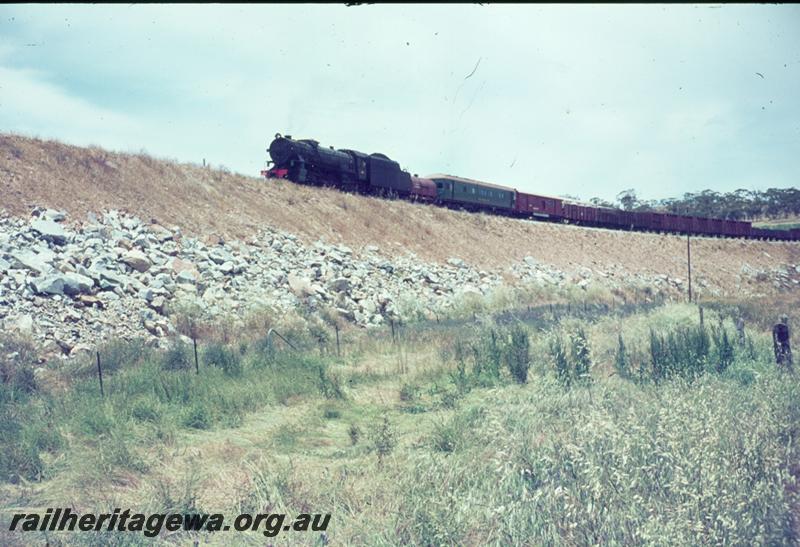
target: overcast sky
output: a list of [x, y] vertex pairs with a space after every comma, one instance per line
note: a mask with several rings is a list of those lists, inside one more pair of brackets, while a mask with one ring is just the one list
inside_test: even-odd
[[123, 151], [146, 151], [156, 156], [223, 166], [255, 176], [268, 160], [265, 149], [276, 132], [318, 140], [325, 145], [387, 154], [413, 173], [445, 172], [548, 194], [613, 199], [622, 189], [635, 188], [643, 199], [671, 197], [706, 188], [722, 191], [797, 186], [800, 173], [800, 5], [555, 5], [447, 5], [253, 5], [0, 5], [0, 130]]

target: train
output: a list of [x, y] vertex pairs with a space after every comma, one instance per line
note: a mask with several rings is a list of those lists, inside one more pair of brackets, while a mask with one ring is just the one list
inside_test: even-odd
[[795, 241], [800, 240], [800, 228], [785, 230], [773, 230], [755, 227], [748, 221], [709, 218], [650, 211], [629, 211], [599, 206], [567, 198], [525, 193], [511, 187], [447, 174], [435, 174], [422, 177], [402, 169], [398, 163], [382, 153], [368, 154], [354, 150], [320, 146], [318, 141], [311, 139], [297, 139], [278, 133], [267, 149], [270, 159], [266, 169], [261, 172], [264, 177], [274, 179], [286, 179], [296, 183], [332, 187], [347, 191], [413, 200], [452, 208], [524, 218], [622, 230], [685, 234], [715, 237], [727, 237]]

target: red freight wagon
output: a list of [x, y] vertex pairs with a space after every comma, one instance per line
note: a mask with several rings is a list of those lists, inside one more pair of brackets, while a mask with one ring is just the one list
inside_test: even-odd
[[563, 202], [564, 217], [574, 222], [586, 224], [592, 224], [597, 222], [597, 208], [590, 206], [585, 206], [572, 202]]
[[747, 236], [750, 231], [751, 223], [748, 221], [736, 221], [736, 236]]
[[544, 218], [557, 217], [561, 217], [562, 207], [561, 199], [550, 197], [517, 192], [516, 200], [514, 206], [514, 211], [520, 214]]
[[593, 224], [597, 222], [598, 218], [598, 212], [596, 207], [592, 206], [581, 206], [582, 212], [583, 217], [586, 223]]
[[664, 215], [660, 213], [648, 213], [647, 222], [647, 227], [649, 230], [660, 231], [663, 229], [664, 219]]
[[576, 204], [569, 202], [563, 202], [563, 217], [569, 220], [577, 222], [582, 220], [581, 207]]
[[736, 222], [732, 220], [723, 220], [723, 233], [727, 236], [732, 236], [736, 235]]
[[621, 211], [609, 208], [599, 207], [597, 210], [597, 220], [600, 225], [607, 226], [619, 226], [621, 222], [620, 213]]
[[677, 231], [679, 223], [677, 215], [669, 213], [665, 213], [662, 217], [662, 231]]
[[652, 213], [646, 212], [634, 212], [634, 228], [638, 230], [645, 230], [650, 229], [650, 220]]

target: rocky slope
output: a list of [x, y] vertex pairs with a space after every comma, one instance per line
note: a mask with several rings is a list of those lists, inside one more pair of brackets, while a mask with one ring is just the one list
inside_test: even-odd
[[[32, 336], [42, 344], [44, 356], [68, 356], [91, 349], [111, 338], [145, 337], [152, 345], [164, 345], [176, 331], [174, 311], [191, 305], [204, 320], [238, 321], [257, 310], [277, 316], [299, 309], [314, 314], [326, 313], [366, 328], [382, 325], [385, 321], [437, 315], [472, 295], [486, 296], [510, 286], [540, 288], [540, 294], [563, 292], [565, 288], [588, 292], [595, 288], [607, 289], [607, 295], [637, 288], [650, 295], [679, 296], [686, 292], [683, 278], [627, 272], [621, 267], [599, 268], [580, 267], [569, 273], [528, 256], [506, 268], [481, 270], [454, 256], [442, 264], [426, 262], [412, 254], [394, 256], [371, 244], [358, 249], [318, 241], [307, 246], [294, 234], [266, 227], [247, 240], [220, 240], [211, 245], [183, 233], [179, 227], [169, 228], [112, 210], [100, 215], [90, 214], [84, 223], [70, 225], [67, 213], [37, 207], [29, 218], [7, 217], [0, 219], [0, 322], [4, 331]], [[790, 290], [800, 285], [800, 265], [788, 264], [767, 271], [744, 264], [737, 275], [743, 290]], [[695, 280], [698, 291], [707, 295], [721, 294], [722, 290], [701, 276]]]

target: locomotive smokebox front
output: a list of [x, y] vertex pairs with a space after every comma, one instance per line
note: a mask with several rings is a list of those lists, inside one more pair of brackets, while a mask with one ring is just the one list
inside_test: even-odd
[[286, 138], [277, 135], [270, 145], [268, 151], [273, 162], [277, 165], [283, 165], [294, 155], [294, 142]]

